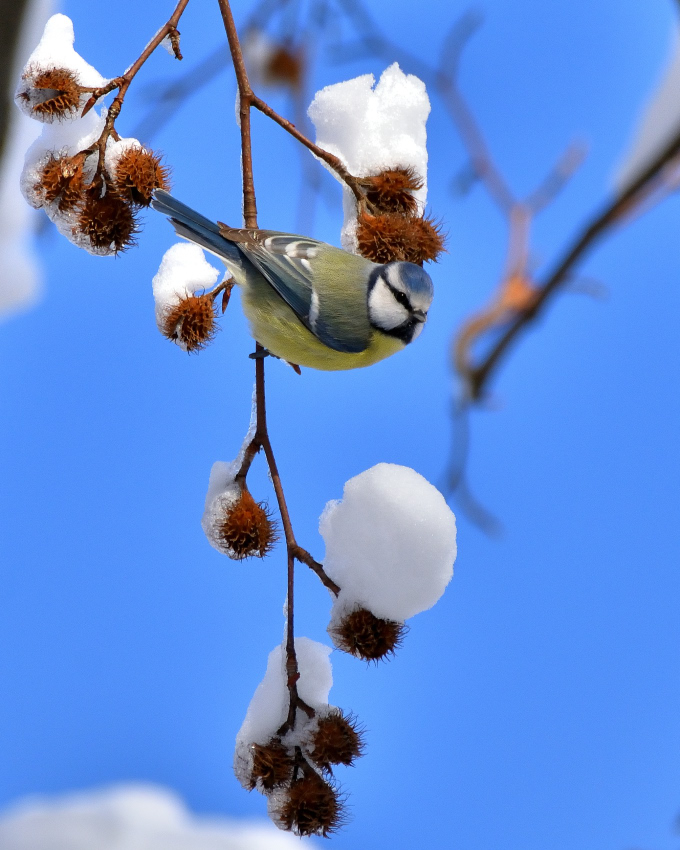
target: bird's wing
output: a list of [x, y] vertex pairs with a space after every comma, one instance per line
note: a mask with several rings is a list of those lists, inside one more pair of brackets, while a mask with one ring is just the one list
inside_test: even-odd
[[354, 298], [346, 289], [353, 284], [339, 281], [337, 292], [324, 291], [322, 299], [315, 288], [315, 278], [312, 264], [321, 249], [329, 250], [329, 246], [310, 238], [272, 231], [235, 229], [218, 222], [223, 237], [236, 244], [239, 249], [261, 273], [295, 313], [302, 323], [326, 346], [339, 352], [356, 353], [366, 350], [370, 339], [370, 326], [367, 320], [367, 312], [365, 288]]

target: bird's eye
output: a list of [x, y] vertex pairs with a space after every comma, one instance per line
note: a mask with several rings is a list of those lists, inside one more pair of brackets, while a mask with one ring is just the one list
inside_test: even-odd
[[411, 306], [408, 298], [405, 294], [398, 290], [392, 290], [396, 301], [408, 310], [409, 310]]

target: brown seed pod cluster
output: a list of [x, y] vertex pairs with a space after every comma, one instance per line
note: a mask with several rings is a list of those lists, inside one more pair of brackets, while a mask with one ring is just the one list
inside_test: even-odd
[[159, 323], [160, 330], [167, 339], [177, 342], [183, 349], [190, 353], [197, 352], [207, 346], [214, 338], [218, 329], [216, 321], [217, 313], [212, 293], [206, 293], [201, 295], [188, 295], [182, 298], [173, 306], [167, 309]]
[[76, 110], [79, 106], [84, 89], [80, 86], [77, 75], [71, 70], [64, 68], [53, 67], [42, 70], [34, 68], [29, 68], [22, 77], [27, 87], [17, 95], [25, 104], [25, 109], [38, 120], [46, 122], [57, 121], [74, 115]]
[[366, 608], [357, 608], [330, 625], [328, 631], [337, 648], [365, 661], [378, 661], [392, 655], [400, 645], [408, 628], [402, 623], [378, 617]]
[[[71, 156], [51, 151], [33, 191], [37, 206], [55, 203], [59, 214], [71, 214], [70, 229], [74, 241], [98, 253], [119, 253], [134, 244], [134, 237], [138, 230], [137, 212], [140, 207], [149, 205], [155, 188], [168, 188], [168, 169], [162, 165], [159, 156], [147, 149], [135, 146], [129, 148], [119, 157], [112, 174], [104, 167], [103, 172], [97, 172], [98, 152], [89, 149]], [[191, 322], [192, 317], [201, 332], [207, 323], [208, 309], [190, 314], [187, 324], [189, 343], [197, 348], [202, 346]]]
[[239, 560], [253, 556], [263, 558], [271, 551], [278, 537], [278, 533], [270, 512], [265, 503], [257, 503], [244, 485], [238, 500], [226, 509], [222, 518], [216, 524], [214, 532], [219, 544], [230, 552], [230, 557]]
[[301, 735], [274, 736], [265, 744], [253, 744], [250, 748], [250, 767], [246, 774], [239, 774], [239, 779], [248, 790], [256, 789], [269, 797], [272, 817], [281, 828], [301, 836], [314, 834], [326, 837], [341, 826], [344, 815], [344, 801], [332, 777], [333, 765], [352, 765], [363, 753], [364, 746], [362, 734], [354, 718], [334, 707], [309, 721], [307, 730]]
[[359, 182], [374, 213], [360, 211], [357, 224], [357, 249], [361, 255], [374, 262], [382, 264], [393, 261], [407, 261], [421, 265], [426, 261], [436, 260], [444, 249], [444, 238], [440, 224], [432, 219], [419, 215], [418, 203], [413, 193], [422, 187], [423, 181], [412, 167], [388, 169], [374, 176], [362, 178]]

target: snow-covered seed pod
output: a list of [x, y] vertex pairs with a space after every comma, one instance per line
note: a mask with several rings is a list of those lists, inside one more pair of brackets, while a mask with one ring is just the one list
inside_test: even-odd
[[265, 502], [257, 503], [244, 485], [237, 500], [231, 505], [225, 506], [222, 516], [218, 518], [214, 525], [214, 532], [224, 551], [229, 550], [231, 559], [240, 560], [249, 557], [264, 557], [270, 553], [278, 537], [277, 529], [272, 520], [272, 515]]
[[168, 339], [179, 344], [186, 351], [191, 353], [200, 351], [213, 341], [218, 330], [217, 320], [217, 313], [212, 295], [209, 293], [201, 295], [187, 295], [179, 299], [177, 303], [167, 309], [159, 324], [159, 328], [164, 336]]
[[358, 608], [340, 618], [337, 622], [332, 622], [327, 630], [336, 647], [362, 660], [369, 661], [377, 661], [393, 655], [401, 644], [408, 628], [404, 623], [378, 617], [365, 608]]
[[417, 215], [419, 207], [418, 202], [413, 193], [423, 188], [423, 181], [412, 166], [387, 169], [375, 175], [366, 177], [359, 180], [368, 200], [378, 212], [395, 213], [405, 216]]
[[[326, 87], [317, 92], [308, 110], [308, 114], [316, 129], [316, 142], [322, 148], [339, 157], [349, 173], [366, 182], [383, 173], [412, 170], [413, 180], [407, 179], [397, 194], [402, 208], [405, 203], [413, 215], [422, 215], [427, 199], [427, 177], [426, 120], [431, 109], [425, 84], [415, 76], [405, 74], [395, 62], [384, 71], [377, 83], [371, 73]], [[360, 209], [352, 190], [343, 183], [343, 202], [344, 220], [341, 236], [342, 247], [358, 254], [357, 235], [357, 219]], [[403, 208], [394, 209], [394, 196], [388, 200], [390, 193], [389, 180], [382, 180], [378, 194], [389, 208], [377, 207], [383, 211], [405, 213]]]
[[422, 476], [407, 467], [381, 463], [349, 480], [345, 485], [342, 500], [329, 502], [321, 516], [319, 528], [326, 545], [324, 570], [340, 589], [332, 608], [329, 632], [336, 646], [364, 660], [376, 660], [393, 653], [404, 633], [405, 620], [433, 606], [441, 596], [452, 577], [456, 551], [456, 529], [455, 518], [441, 493]]
[[300, 836], [318, 835], [327, 837], [334, 832], [342, 825], [344, 818], [344, 805], [338, 790], [315, 772], [308, 770], [303, 776], [292, 783], [290, 787], [276, 792], [270, 796], [269, 812], [276, 825], [284, 830], [292, 832]]
[[28, 116], [47, 124], [79, 121], [82, 109], [91, 95], [91, 91], [104, 85], [107, 81], [73, 49], [74, 33], [72, 21], [66, 15], [56, 14], [47, 21], [40, 41], [29, 57], [21, 75], [15, 96], [17, 105]]
[[320, 768], [325, 771], [332, 772], [332, 766], [341, 764], [347, 766], [352, 765], [363, 753], [364, 748], [363, 733], [354, 717], [343, 713], [339, 708], [331, 708], [326, 714], [319, 717], [316, 727], [309, 736], [306, 752], [311, 760]]
[[37, 67], [28, 67], [22, 77], [23, 86], [16, 96], [25, 111], [38, 120], [46, 122], [74, 117], [80, 104], [83, 91], [74, 72], [66, 68], [55, 67], [44, 69]]

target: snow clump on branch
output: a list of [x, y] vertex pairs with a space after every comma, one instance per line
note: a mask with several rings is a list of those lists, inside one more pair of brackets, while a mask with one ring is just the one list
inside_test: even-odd
[[162, 334], [187, 352], [199, 350], [211, 341], [216, 332], [213, 296], [206, 291], [216, 284], [220, 272], [207, 261], [202, 248], [192, 243], [182, 242], [174, 245], [165, 252], [158, 271], [152, 282], [157, 325]]
[[317, 834], [327, 836], [338, 828], [343, 818], [343, 802], [332, 777], [334, 764], [351, 765], [363, 752], [362, 734], [353, 718], [327, 702], [332, 682], [331, 664], [328, 658], [332, 648], [303, 637], [294, 639], [299, 676], [296, 685], [298, 703], [291, 715], [291, 695], [286, 662], [287, 654], [284, 646], [278, 646], [270, 653], [265, 677], [257, 687], [236, 740], [234, 767], [239, 782], [248, 790], [256, 789], [267, 796], [270, 817], [279, 828], [301, 835]]
[[92, 105], [95, 91], [109, 82], [73, 50], [74, 36], [73, 25], [68, 17], [57, 13], [48, 20], [41, 40], [23, 70], [15, 98], [20, 109], [32, 118], [43, 123], [42, 133], [27, 152], [21, 179], [21, 192], [32, 207], [44, 209], [61, 234], [79, 247], [99, 256], [114, 255], [133, 244], [138, 227], [136, 214], [139, 207], [149, 206], [154, 188], [168, 188], [168, 172], [158, 156], [134, 139], [119, 139], [105, 108], [99, 116], [93, 108], [82, 114], [86, 105]]
[[380, 263], [397, 259], [420, 263], [435, 259], [442, 250], [444, 241], [438, 224], [424, 216], [427, 191], [426, 121], [430, 111], [430, 104], [424, 83], [413, 75], [405, 75], [395, 63], [384, 71], [377, 85], [372, 74], [328, 86], [317, 93], [307, 112], [316, 129], [317, 145], [339, 158], [350, 173], [359, 179], [366, 201], [360, 209], [354, 194], [347, 184], [343, 185], [344, 222], [341, 234], [343, 248]]
[[410, 468], [382, 462], [346, 482], [342, 501], [329, 501], [320, 519], [320, 532], [326, 544], [324, 571], [342, 588], [332, 608], [329, 632], [337, 647], [367, 660], [376, 660], [392, 651], [402, 636], [404, 621], [436, 604], [452, 577], [456, 551], [456, 528], [455, 517], [440, 492], [423, 477]]
[[83, 59], [73, 48], [75, 37], [72, 21], [64, 14], [55, 14], [47, 21], [42, 38], [26, 63], [15, 95], [18, 107], [30, 117], [48, 123], [55, 121], [78, 120], [80, 112], [89, 98], [88, 88], [98, 88], [108, 82], [97, 70]]

